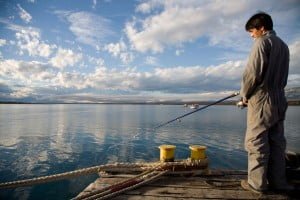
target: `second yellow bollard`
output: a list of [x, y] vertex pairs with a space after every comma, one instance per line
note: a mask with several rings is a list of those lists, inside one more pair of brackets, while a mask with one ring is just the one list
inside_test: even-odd
[[196, 160], [205, 159], [206, 157], [205, 153], [206, 147], [206, 146], [195, 145], [192, 145], [188, 147], [191, 149], [191, 158], [192, 160]]

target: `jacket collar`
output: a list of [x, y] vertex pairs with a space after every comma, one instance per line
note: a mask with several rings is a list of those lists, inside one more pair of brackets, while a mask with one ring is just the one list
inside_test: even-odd
[[265, 31], [267, 32], [263, 35], [269, 36], [272, 35], [276, 35], [276, 32], [273, 30], [268, 30], [270, 31]]

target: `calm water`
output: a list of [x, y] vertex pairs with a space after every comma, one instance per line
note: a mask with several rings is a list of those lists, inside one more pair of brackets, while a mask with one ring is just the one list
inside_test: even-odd
[[[247, 156], [243, 146], [246, 116], [246, 110], [241, 110], [233, 106], [214, 106], [184, 118], [179, 122], [175, 122], [154, 131], [153, 127], [192, 110], [180, 106], [168, 105], [5, 105], [1, 104], [0, 109], [0, 182], [4, 182], [53, 174], [103, 164], [117, 162], [155, 161], [159, 159], [159, 151], [158, 146], [162, 144], [172, 144], [177, 145], [175, 157], [183, 159], [189, 156], [188, 145], [193, 144], [199, 144], [208, 146], [207, 152], [210, 162], [210, 167], [215, 168], [240, 169], [246, 169], [247, 163]], [[30, 187], [6, 190], [0, 190], [0, 199], [67, 199], [72, 198], [98, 176], [92, 175], [84, 177], [56, 182]], [[300, 137], [299, 133], [300, 125], [298, 121], [300, 117], [300, 107], [289, 107], [285, 124], [286, 135], [289, 150], [300, 152]]]

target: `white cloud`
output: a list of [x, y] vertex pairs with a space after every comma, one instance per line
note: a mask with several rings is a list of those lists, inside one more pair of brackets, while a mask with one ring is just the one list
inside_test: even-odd
[[5, 39], [1, 39], [0, 37], [0, 47], [6, 45], [6, 40]]
[[243, 66], [244, 62], [240, 61], [233, 62], [229, 62], [215, 66], [204, 67], [200, 66], [183, 67], [163, 68], [156, 68], [153, 73], [146, 73], [142, 74], [142, 78], [140, 78], [137, 87], [142, 90], [157, 91], [163, 91], [171, 93], [192, 93], [195, 91], [217, 91], [231, 89], [235, 88], [239, 88], [240, 84], [240, 77], [243, 70]]
[[42, 82], [44, 83], [51, 82], [52, 79], [56, 76], [56, 72], [51, 67], [44, 63], [33, 61], [29, 62], [14, 60], [3, 60], [1, 61], [0, 62], [0, 77], [5, 77], [5, 79], [10, 80], [18, 81], [20, 83], [24, 84], [28, 84], [28, 86], [35, 84], [40, 85], [38, 84]]
[[150, 13], [151, 11], [151, 4], [150, 6], [149, 2], [145, 2], [140, 4], [136, 7], [136, 12], [140, 12], [146, 14]]
[[152, 56], [147, 56], [145, 62], [146, 64], [151, 65], [157, 65], [157, 58]]
[[19, 9], [19, 15], [20, 17], [25, 23], [29, 23], [31, 21], [32, 17], [31, 15], [18, 4], [17, 5]]
[[55, 81], [57, 85], [57, 86], [67, 88], [71, 88], [82, 89], [88, 87], [86, 80], [86, 78], [83, 74], [75, 72], [64, 72], [66, 73], [59, 72], [57, 75], [56, 79], [55, 77]]
[[[17, 82], [25, 87], [37, 87], [46, 89], [50, 87], [71, 88], [81, 89], [89, 86], [86, 81], [88, 75], [85, 75], [78, 72], [59, 72], [56, 67], [51, 66], [51, 65], [35, 61], [28, 62], [15, 60], [4, 60], [0, 62], [0, 81], [3, 76], [5, 80], [9, 80], [13, 82], [17, 81]], [[17, 96], [18, 92], [14, 95]]]
[[204, 91], [213, 91], [225, 89], [237, 89], [240, 85], [240, 79], [243, 69], [244, 62], [240, 61], [230, 62], [215, 66], [203, 67], [199, 66], [183, 67], [161, 68], [157, 68], [152, 72], [139, 72], [134, 68], [129, 68], [119, 71], [112, 69], [110, 70], [103, 67], [95, 69], [97, 70], [92, 74], [88, 75], [87, 80], [87, 84], [94, 88], [105, 89], [113, 89], [133, 91], [158, 91], [170, 93], [190, 93]]
[[92, 87], [94, 88], [108, 90], [130, 90], [134, 89], [138, 78], [140, 73], [135, 71], [135, 69], [129, 68], [123, 69], [125, 70], [118, 71], [115, 69], [109, 69], [104, 67], [100, 67], [96, 69], [94, 73], [88, 75], [87, 84]]
[[[163, 52], [166, 45], [177, 45], [186, 42], [190, 42], [202, 36], [213, 34], [218, 34], [218, 32], [216, 24], [221, 25], [221, 19], [227, 19], [222, 17], [223, 9], [227, 9], [227, 7], [223, 7], [219, 8], [214, 5], [210, 5], [214, 3], [207, 3], [191, 1], [187, 4], [183, 4], [177, 1], [172, 1], [172, 4], [168, 1], [161, 5], [163, 7], [161, 12], [157, 14], [151, 15], [143, 20], [137, 20], [126, 24], [125, 31], [134, 48], [138, 51], [144, 52], [150, 50], [154, 52]], [[230, 18], [227, 22], [232, 24], [235, 20]], [[216, 43], [216, 39], [212, 39], [212, 43]], [[232, 27], [227, 27], [228, 33], [230, 28]], [[219, 12], [218, 16], [214, 15]], [[214, 23], [214, 27], [210, 25]]]
[[40, 40], [40, 34], [37, 30], [32, 28], [27, 28], [29, 29], [22, 29], [18, 32], [16, 34], [17, 41], [17, 45], [20, 49], [21, 50], [20, 52], [22, 55], [24, 50], [27, 51], [30, 56], [34, 56], [49, 57], [52, 52], [52, 48], [53, 49], [57, 46], [47, 44], [44, 42]]
[[111, 43], [107, 45], [105, 45], [104, 50], [108, 51], [110, 53], [115, 57], [119, 56], [121, 52], [126, 51], [127, 49], [127, 48], [124, 42], [120, 41], [122, 42], [116, 43]]
[[[184, 43], [194, 41], [201, 37], [208, 38], [210, 45], [216, 45], [234, 48], [238, 49], [242, 49], [249, 46], [250, 41], [244, 40], [247, 34], [244, 30], [244, 24], [249, 17], [258, 10], [257, 5], [263, 10], [267, 12], [277, 13], [284, 5], [285, 11], [281, 20], [286, 24], [291, 21], [295, 21], [297, 17], [294, 12], [295, 8], [295, 1], [285, 2], [277, 0], [275, 2], [254, 0], [255, 1], [247, 1], [233, 0], [229, 1], [207, 0], [200, 1], [192, 0], [182, 1], [178, 0], [168, 1], [149, 0], [143, 2], [137, 6], [136, 11], [142, 12], [146, 14], [144, 18], [140, 18], [141, 16], [135, 17], [132, 21], [127, 23], [125, 27], [125, 32], [134, 49], [141, 52], [151, 51], [155, 53], [159, 52], [163, 52], [166, 46], [175, 46]], [[270, 10], [271, 6], [274, 9]]]
[[102, 67], [106, 64], [105, 63], [104, 59], [100, 58], [96, 58], [89, 56], [88, 57], [88, 61], [93, 64], [97, 66], [98, 67]]
[[30, 62], [11, 60], [0, 61], [0, 78], [4, 77], [8, 80], [13, 80], [25, 85], [30, 86], [34, 85], [37, 86], [44, 85], [44, 87], [53, 86], [63, 88], [70, 88], [83, 89], [90, 88], [106, 90], [117, 90], [141, 92], [154, 91], [170, 93], [191, 93], [207, 91], [212, 91], [231, 90], [239, 88], [240, 84], [240, 79], [243, 69], [243, 61], [229, 62], [215, 66], [204, 67], [200, 66], [161, 68], [156, 68], [151, 72], [140, 72], [133, 68], [128, 68], [120, 70], [106, 68], [101, 66], [96, 67], [94, 71], [87, 74], [74, 71], [72, 72], [59, 72], [58, 69], [51, 65], [34, 61]]
[[127, 64], [133, 61], [134, 57], [133, 53], [127, 51], [127, 47], [125, 43], [122, 41], [121, 41], [117, 43], [110, 43], [104, 46], [104, 50], [108, 51], [111, 54], [115, 57], [119, 57], [123, 63]]
[[181, 49], [177, 49], [175, 52], [176, 57], [177, 56], [180, 56], [183, 52], [184, 54], [184, 50]]
[[88, 12], [73, 12], [59, 11], [54, 12], [61, 17], [65, 18], [70, 23], [70, 27], [69, 28], [76, 37], [79, 42], [92, 46], [96, 48], [105, 38], [114, 34], [110, 27], [110, 21], [107, 19], [98, 15], [93, 14]]
[[133, 53], [129, 52], [124, 52], [120, 54], [120, 58], [122, 62], [122, 63], [127, 64], [131, 63], [134, 59], [134, 57]]
[[290, 64], [289, 75], [288, 80], [287, 87], [299, 87], [300, 85], [300, 56], [299, 58], [300, 52], [300, 42], [298, 38], [296, 41], [289, 45], [290, 53]]
[[136, 12], [140, 12], [144, 14], [148, 14], [152, 12], [150, 11], [155, 11], [155, 9], [162, 7], [165, 5], [166, 6], [173, 3], [180, 3], [182, 2], [177, 0], [169, 1], [153, 0], [148, 0], [144, 1], [138, 5], [137, 6], [135, 10]]
[[10, 96], [14, 98], [21, 98], [28, 97], [33, 95], [34, 90], [30, 88], [21, 88], [11, 93]]
[[[5, 39], [1, 39], [0, 37], [0, 47], [6, 45], [6, 40]], [[0, 59], [3, 57], [2, 54], [1, 50], [0, 53]]]
[[95, 9], [97, 5], [97, 0], [93, 0], [92, 8]]
[[298, 87], [300, 86], [300, 74], [290, 74], [288, 78], [287, 88]]
[[[119, 70], [106, 68], [102, 59], [97, 59], [92, 57], [88, 57], [89, 62], [96, 64], [95, 70], [89, 73], [58, 71], [58, 69], [48, 64], [37, 62], [28, 62], [12, 60], [8, 60], [0, 61], [0, 81], [2, 76], [7, 80], [13, 80], [28, 87], [43, 85], [44, 88], [60, 88], [62, 91], [73, 88], [77, 90], [92, 89], [99, 91], [121, 91], [129, 94], [116, 96], [114, 98], [126, 99], [135, 98], [147, 98], [155, 100], [159, 99], [168, 100], [180, 99], [189, 100], [202, 99], [224, 96], [224, 91], [230, 92], [239, 90], [240, 86], [240, 79], [245, 65], [245, 61], [230, 61], [222, 64], [209, 66], [200, 66], [157, 68], [150, 72], [140, 72], [135, 68], [128, 68]], [[290, 74], [289, 85], [295, 86], [299, 85], [300, 77], [298, 73]], [[14, 96], [26, 96], [26, 91], [20, 92], [15, 91]], [[104, 94], [102, 97], [111, 98]], [[290, 49], [293, 52], [294, 47]]]
[[17, 32], [21, 32], [23, 30], [31, 31], [35, 31], [39, 32], [39, 29], [31, 27], [23, 26], [18, 25], [11, 23], [11, 20], [13, 20], [13, 19], [9, 20], [1, 18], [0, 19], [0, 23], [1, 23], [5, 24], [7, 29]]
[[78, 54], [73, 52], [73, 51], [69, 49], [65, 49], [59, 48], [56, 54], [52, 59], [51, 57], [50, 63], [55, 67], [59, 68], [63, 68], [69, 66], [73, 66], [80, 61], [81, 61], [82, 57], [82, 54]]
[[[165, 69], [157, 68], [152, 72], [139, 72], [134, 68], [127, 68], [123, 70], [110, 69], [103, 67], [99, 67], [92, 73], [84, 75], [76, 73], [61, 73], [59, 76], [59, 80], [60, 86], [79, 89], [90, 88], [107, 91], [120, 91], [127, 92], [129, 95], [116, 95], [112, 96], [108, 94], [100, 96], [98, 99], [115, 100], [119, 99], [126, 100], [138, 99], [143, 100], [147, 99], [151, 101], [157, 100], [160, 98], [166, 100], [182, 99], [187, 100], [204, 99], [224, 96], [224, 91], [228, 91], [231, 92], [239, 89], [240, 83], [240, 78], [243, 68], [244, 62], [240, 61], [235, 62], [230, 62], [215, 66], [211, 66], [207, 68], [199, 66], [166, 68]], [[97, 101], [97, 97], [93, 96], [96, 98], [92, 101]]]
[[300, 75], [300, 56], [299, 58], [300, 52], [300, 40], [298, 40], [296, 41], [290, 45], [289, 44], [290, 54], [290, 69], [289, 73], [292, 74], [296, 74]]

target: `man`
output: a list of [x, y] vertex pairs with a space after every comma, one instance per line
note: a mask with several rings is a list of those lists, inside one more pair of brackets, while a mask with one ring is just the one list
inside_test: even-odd
[[285, 157], [286, 141], [284, 135], [284, 122], [287, 105], [284, 90], [287, 82], [289, 66], [289, 50], [286, 44], [278, 37], [273, 29], [273, 24], [271, 16], [263, 12], [253, 15], [246, 24], [245, 28], [255, 40], [243, 75], [241, 89], [240, 93], [242, 97], [243, 104], [248, 106], [247, 119], [247, 127], [245, 141], [245, 147], [248, 152], [248, 180], [241, 181], [241, 186], [245, 189], [258, 193], [262, 193], [269, 189], [282, 190], [292, 189], [287, 184], [285, 170]]

